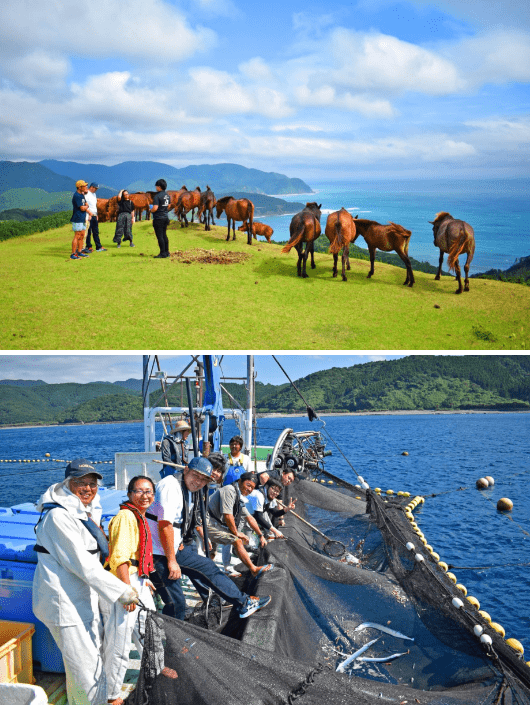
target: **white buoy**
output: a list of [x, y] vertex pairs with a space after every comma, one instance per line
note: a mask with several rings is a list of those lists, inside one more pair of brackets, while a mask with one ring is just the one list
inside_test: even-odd
[[500, 511], [511, 511], [513, 507], [513, 502], [508, 498], [501, 498], [500, 500], [499, 498], [497, 505], [497, 509]]
[[480, 641], [485, 644], [490, 645], [492, 644], [492, 640], [490, 636], [487, 634], [482, 634], [481, 638], [480, 636]]
[[415, 546], [412, 542], [408, 542], [406, 545], [407, 550], [411, 551], [415, 551]]
[[416, 555], [415, 553], [415, 558], [416, 562], [420, 563], [424, 561], [424, 556], [418, 553]]
[[452, 599], [452, 605], [458, 609], [464, 608], [463, 607], [463, 601], [457, 597], [456, 597]]
[[475, 625], [474, 628], [474, 634], [478, 637], [484, 632], [483, 627], [480, 625]]
[[485, 478], [488, 482], [490, 486], [494, 486], [495, 482], [493, 477], [489, 476], [485, 476]]
[[483, 477], [484, 478], [479, 478], [476, 482], [476, 488], [480, 490], [485, 489], [489, 487], [489, 483], [487, 479]]
[[363, 490], [368, 490], [370, 486], [369, 485], [367, 482], [363, 482], [361, 486]]

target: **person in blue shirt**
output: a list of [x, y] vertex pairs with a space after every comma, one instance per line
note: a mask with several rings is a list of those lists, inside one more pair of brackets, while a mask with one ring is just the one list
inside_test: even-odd
[[89, 207], [86, 201], [85, 195], [88, 190], [88, 184], [83, 180], [76, 181], [76, 191], [73, 195], [72, 200], [73, 212], [71, 220], [74, 236], [72, 242], [72, 252], [70, 259], [78, 260], [82, 257], [88, 257], [88, 253], [82, 252], [84, 242], [87, 216], [86, 212]]

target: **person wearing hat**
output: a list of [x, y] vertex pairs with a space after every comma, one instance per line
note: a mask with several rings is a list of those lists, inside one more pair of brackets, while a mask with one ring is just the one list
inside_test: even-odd
[[89, 256], [83, 252], [83, 248], [86, 226], [87, 212], [89, 208], [86, 198], [88, 183], [80, 179], [76, 183], [76, 191], [73, 195], [72, 200], [73, 212], [71, 220], [74, 234], [72, 245], [72, 253], [69, 259], [78, 259]]
[[[189, 447], [186, 441], [191, 429], [191, 427], [187, 421], [183, 420], [179, 420], [172, 431], [163, 438], [161, 446], [162, 461], [182, 465], [186, 465], [188, 461]], [[176, 473], [177, 469], [165, 464], [160, 472], [162, 478], [167, 475]]]
[[155, 569], [164, 583], [173, 603], [165, 605], [163, 613], [183, 620], [186, 612], [186, 603], [180, 580], [182, 575], [188, 576], [204, 600], [207, 596], [210, 588], [235, 607], [240, 617], [245, 618], [269, 604], [271, 596], [262, 597], [250, 596], [240, 591], [233, 581], [220, 570], [210, 558], [197, 554], [190, 545], [195, 529], [200, 498], [202, 489], [212, 480], [212, 465], [205, 457], [193, 457], [180, 475], [168, 475], [157, 483], [155, 501], [146, 513], [152, 536]]
[[87, 254], [93, 251], [91, 243], [91, 237], [93, 235], [96, 251], [106, 251], [106, 248], [102, 247], [99, 236], [99, 229], [97, 207], [97, 199], [96, 192], [100, 186], [96, 183], [92, 182], [88, 188], [85, 198], [89, 207], [87, 212], [90, 219], [87, 234], [86, 245], [83, 252]]
[[98, 482], [102, 477], [88, 460], [80, 458], [70, 462], [66, 468], [64, 480], [49, 487], [36, 504], [41, 515], [35, 529], [38, 560], [33, 582], [33, 612], [48, 627], [62, 654], [65, 668], [67, 693], [69, 705], [98, 705], [107, 700], [106, 683], [101, 654], [101, 621], [98, 598], [102, 598], [110, 603], [133, 604], [139, 600], [137, 591], [103, 568], [101, 560], [108, 555], [108, 543], [100, 524], [102, 512], [98, 494]]

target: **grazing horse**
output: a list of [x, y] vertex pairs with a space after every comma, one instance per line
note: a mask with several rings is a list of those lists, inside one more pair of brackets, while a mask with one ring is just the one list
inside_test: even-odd
[[338, 253], [342, 248], [342, 280], [347, 281], [345, 270], [345, 265], [350, 271], [349, 252], [349, 245], [357, 238], [355, 221], [349, 212], [342, 207], [341, 210], [329, 214], [326, 224], [325, 233], [330, 242], [329, 252], [334, 255], [333, 277], [336, 277], [338, 273]]
[[138, 192], [130, 195], [130, 199], [134, 205], [135, 214], [135, 218], [138, 222], [142, 220], [142, 212], [145, 211], [146, 215], [146, 220], [150, 220], [150, 210], [149, 205], [152, 205], [153, 201], [151, 196], [147, 193], [143, 192]]
[[[455, 270], [458, 287], [456, 294], [460, 294], [464, 291], [469, 291], [469, 268], [475, 252], [475, 241], [473, 228], [467, 223], [461, 220], [456, 220], [447, 212], [436, 213], [435, 221], [428, 221], [433, 225], [434, 243], [440, 250], [439, 267], [434, 280], [440, 279], [444, 253], [448, 253], [448, 265], [450, 270]], [[464, 288], [462, 288], [461, 273], [458, 258], [461, 253], [467, 253], [467, 258], [464, 266], [465, 276]]]
[[252, 245], [252, 233], [254, 213], [254, 203], [248, 199], [244, 198], [235, 200], [232, 196], [226, 196], [216, 201], [216, 212], [218, 220], [224, 210], [228, 223], [228, 227], [226, 241], [230, 240], [230, 228], [232, 223], [233, 239], [236, 240], [235, 229], [235, 222], [238, 221], [248, 222], [247, 231], [247, 244]]
[[356, 216], [355, 221], [357, 233], [363, 236], [368, 246], [370, 257], [371, 266], [367, 277], [370, 278], [374, 273], [375, 253], [377, 249], [387, 252], [394, 250], [399, 256], [406, 266], [407, 273], [404, 285], [412, 287], [415, 281], [411, 264], [408, 254], [408, 250], [411, 232], [400, 225], [391, 222], [387, 225], [382, 225], [374, 221], [363, 219], [358, 219]]
[[192, 211], [192, 215], [191, 222], [194, 223], [194, 215], [193, 211], [195, 208], [199, 208], [200, 204], [201, 192], [200, 187], [197, 186], [195, 190], [191, 192], [187, 190], [180, 194], [177, 205], [176, 214], [181, 222], [181, 227], [188, 227], [189, 224], [186, 215], [190, 211]]
[[[211, 231], [210, 222], [214, 225], [213, 211], [216, 203], [215, 195], [207, 184], [206, 191], [201, 193], [200, 198], [200, 204], [198, 214], [199, 222], [204, 222], [205, 226], [205, 231]], [[202, 221], [200, 217], [204, 215], [204, 221]]]
[[[257, 240], [257, 235], [264, 236], [269, 244], [273, 233], [274, 232], [271, 226], [265, 224], [260, 222], [253, 222], [252, 233], [253, 237]], [[240, 227], [239, 225], [238, 231], [242, 231], [247, 232], [248, 226], [245, 221]]]
[[[290, 225], [290, 240], [281, 250], [282, 253], [288, 253], [294, 246], [298, 252], [297, 275], [307, 279], [306, 264], [309, 253], [311, 254], [311, 268], [315, 269], [314, 254], [314, 241], [321, 235], [321, 227], [320, 223], [321, 213], [320, 209], [322, 204], [318, 205], [316, 202], [306, 203], [306, 207], [292, 218]], [[306, 244], [305, 252], [303, 252], [303, 245], [304, 241]]]

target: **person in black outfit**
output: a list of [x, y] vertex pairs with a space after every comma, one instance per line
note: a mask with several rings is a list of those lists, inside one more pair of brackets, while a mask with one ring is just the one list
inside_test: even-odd
[[158, 242], [160, 253], [154, 258], [168, 258], [170, 255], [168, 238], [166, 233], [169, 222], [168, 212], [168, 208], [170, 201], [170, 196], [166, 193], [167, 183], [164, 179], [159, 179], [155, 185], [157, 192], [153, 199], [152, 213], [153, 215], [153, 225]]
[[132, 236], [132, 224], [134, 221], [134, 204], [130, 199], [129, 192], [125, 189], [118, 194], [118, 213], [115, 234], [112, 242], [117, 242], [117, 247], [121, 247], [121, 240], [130, 240], [130, 246], [134, 247]]

